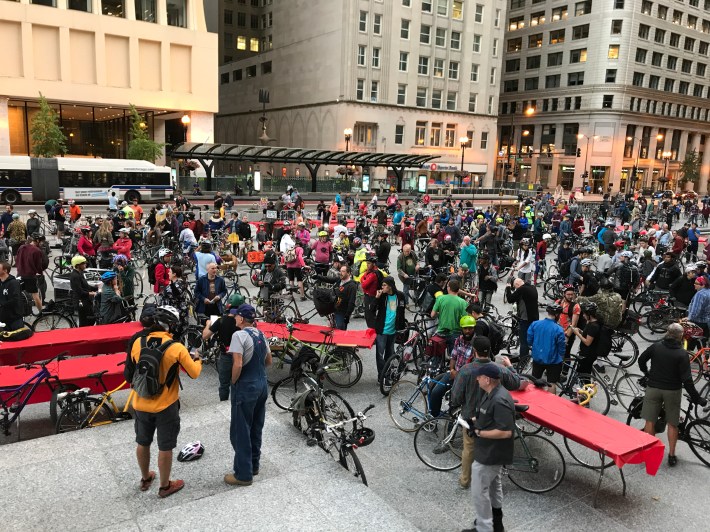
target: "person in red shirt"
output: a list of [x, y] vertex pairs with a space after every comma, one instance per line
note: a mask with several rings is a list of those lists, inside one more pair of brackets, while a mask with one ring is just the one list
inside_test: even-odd
[[376, 256], [373, 254], [368, 254], [365, 260], [367, 263], [367, 268], [360, 278], [360, 282], [364, 295], [364, 315], [366, 322], [368, 328], [375, 328], [375, 302], [377, 291], [381, 289], [382, 285], [383, 273], [376, 267]]
[[579, 214], [573, 222], [572, 227], [572, 229], [573, 233], [579, 236], [581, 236], [584, 231], [584, 227], [585, 223], [583, 217]]
[[538, 276], [542, 270], [544, 272], [545, 265], [546, 267], [545, 261], [548, 245], [549, 240], [551, 239], [551, 235], [549, 233], [545, 233], [542, 240], [536, 244], [536, 267], [534, 277], [534, 285], [537, 285]]
[[82, 234], [77, 244], [77, 253], [87, 258], [88, 262], [95, 266], [96, 251], [93, 244], [91, 237], [91, 228], [87, 226], [80, 229]]
[[170, 262], [172, 258], [172, 252], [166, 248], [161, 248], [158, 253], [158, 262], [155, 267], [155, 276], [154, 293], [158, 294], [162, 292], [164, 288], [170, 284]]
[[680, 257], [685, 249], [685, 241], [683, 237], [679, 235], [677, 231], [672, 231], [673, 238], [672, 251], [676, 257]]
[[132, 241], [130, 238], [130, 228], [123, 228], [119, 229], [119, 239], [114, 243], [112, 247], [116, 252], [118, 254], [122, 254], [126, 256], [129, 260], [131, 259], [130, 252], [132, 245]]

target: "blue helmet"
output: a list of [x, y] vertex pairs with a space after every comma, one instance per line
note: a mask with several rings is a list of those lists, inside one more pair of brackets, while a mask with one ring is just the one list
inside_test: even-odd
[[101, 275], [101, 280], [105, 283], [109, 282], [117, 277], [117, 274], [113, 271], [107, 271]]

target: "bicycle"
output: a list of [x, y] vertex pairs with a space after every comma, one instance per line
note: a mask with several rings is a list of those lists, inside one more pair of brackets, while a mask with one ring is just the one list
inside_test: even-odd
[[57, 434], [74, 430], [100, 426], [126, 420], [132, 419], [129, 409], [135, 392], [132, 388], [125, 404], [122, 409], [117, 406], [113, 398], [113, 394], [126, 388], [127, 382], [123, 381], [120, 385], [112, 390], [108, 390], [102, 378], [109, 371], [107, 370], [87, 375], [87, 378], [96, 379], [103, 389], [100, 399], [90, 395], [90, 388], [82, 388], [78, 390], [59, 393], [58, 399], [63, 400], [64, 404], [55, 426], [55, 430]]
[[463, 449], [463, 429], [459, 422], [459, 408], [452, 412], [446, 412], [435, 418], [431, 418], [420, 424], [415, 433], [414, 440], [415, 453], [422, 462], [433, 469], [440, 471], [449, 471], [457, 468], [461, 465]]
[[[571, 361], [563, 362], [563, 376], [559, 385], [558, 395], [561, 397], [566, 397], [574, 401], [578, 400], [578, 391], [583, 388], [585, 384], [592, 384], [596, 385], [596, 392], [592, 399], [594, 399], [584, 406], [604, 415], [608, 414], [611, 402], [609, 391], [604, 381], [594, 368], [592, 374], [583, 374], [577, 372], [579, 360], [579, 356], [571, 355]], [[566, 370], [567, 374], [566, 379], [564, 376]]]

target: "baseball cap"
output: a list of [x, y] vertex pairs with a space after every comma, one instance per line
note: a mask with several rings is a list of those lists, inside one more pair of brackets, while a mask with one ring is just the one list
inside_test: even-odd
[[390, 277], [386, 277], [382, 280], [382, 284], [387, 284], [394, 290], [396, 290], [396, 286], [394, 278]]
[[472, 376], [476, 377], [481, 375], [496, 379], [500, 379], [500, 369], [496, 364], [492, 363], [486, 363], [475, 368], [472, 373]]
[[478, 356], [483, 357], [487, 356], [490, 357], [491, 351], [491, 343], [489, 338], [484, 336], [476, 336], [473, 340], [472, 345]]
[[256, 313], [255, 308], [247, 304], [243, 304], [235, 309], [230, 309], [230, 314], [238, 315], [249, 321], [254, 321], [256, 317]]

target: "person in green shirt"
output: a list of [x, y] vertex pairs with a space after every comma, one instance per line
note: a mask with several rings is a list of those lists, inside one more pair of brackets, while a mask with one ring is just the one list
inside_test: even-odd
[[460, 321], [461, 317], [467, 315], [467, 308], [468, 304], [463, 298], [459, 297], [460, 283], [455, 280], [451, 280], [448, 284], [448, 293], [437, 298], [431, 313], [432, 318], [438, 318], [437, 335], [444, 337], [447, 341], [447, 346], [449, 354], [453, 348], [455, 340], [461, 334]]

